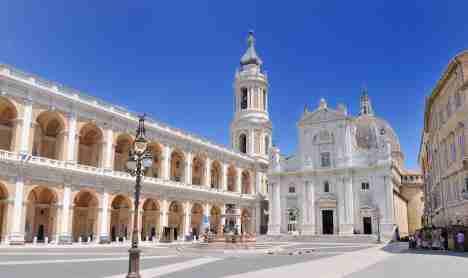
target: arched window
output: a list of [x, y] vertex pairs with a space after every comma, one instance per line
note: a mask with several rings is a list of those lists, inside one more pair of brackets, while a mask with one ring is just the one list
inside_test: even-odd
[[239, 137], [239, 151], [243, 153], [247, 153], [247, 136], [245, 134], [241, 134]]
[[266, 111], [266, 100], [267, 102], [266, 95], [266, 90], [264, 89], [262, 90], [263, 100], [263, 110]]
[[248, 89], [243, 87], [242, 89], [241, 87], [241, 109], [244, 110], [242, 109], [247, 109], [248, 105]]
[[328, 181], [325, 181], [324, 184], [324, 192], [326, 193], [330, 192], [330, 185]]
[[264, 140], [265, 140], [264, 144], [265, 150], [265, 154], [268, 155], [269, 149], [270, 145], [269, 147], [270, 141], [268, 134], [267, 136], [265, 136]]

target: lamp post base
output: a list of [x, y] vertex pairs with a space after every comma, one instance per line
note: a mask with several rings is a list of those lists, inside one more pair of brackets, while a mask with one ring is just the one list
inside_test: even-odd
[[130, 248], [129, 251], [129, 272], [126, 277], [127, 278], [141, 278], [139, 269], [140, 263], [140, 256], [141, 250], [140, 250], [137, 248]]

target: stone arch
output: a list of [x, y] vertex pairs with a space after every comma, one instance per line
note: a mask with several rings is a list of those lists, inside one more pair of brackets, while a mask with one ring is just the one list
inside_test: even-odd
[[231, 192], [235, 192], [236, 190], [237, 172], [234, 166], [233, 167], [232, 165], [228, 167], [227, 176], [227, 190]]
[[242, 178], [241, 176], [242, 184], [242, 194], [252, 194], [251, 181], [251, 179], [249, 171], [245, 170], [242, 173]]
[[248, 139], [246, 134], [245, 133], [241, 133], [239, 136], [238, 141], [239, 147], [239, 151], [242, 153], [247, 153], [247, 145]]
[[101, 129], [97, 125], [93, 123], [87, 123], [80, 129], [79, 136], [78, 159], [78, 163], [81, 164], [95, 167], [99, 167], [101, 163], [102, 159], [102, 147], [103, 133]]
[[126, 238], [128, 239], [131, 232], [130, 222], [131, 218], [131, 212], [132, 206], [130, 198], [126, 196], [119, 194], [113, 198], [111, 205], [111, 212], [110, 235], [111, 241], [121, 241]]
[[210, 168], [210, 184], [211, 188], [213, 188], [220, 189], [222, 180], [222, 167], [219, 161], [213, 161]]
[[174, 150], [171, 155], [171, 165], [170, 178], [172, 181], [183, 182], [185, 167], [185, 157], [182, 151], [176, 150]]
[[254, 233], [253, 226], [253, 221], [252, 214], [250, 209], [244, 208], [241, 212], [241, 234], [244, 235], [250, 235]]
[[176, 201], [172, 201], [169, 206], [168, 219], [168, 227], [173, 229], [174, 234], [173, 234], [175, 241], [178, 237], [183, 235], [183, 214], [184, 214], [182, 205], [180, 202]]
[[203, 209], [202, 205], [198, 203], [194, 203], [191, 209], [191, 221], [190, 226], [192, 234], [198, 238], [201, 233], [203, 233]]
[[157, 200], [151, 198], [147, 198], [143, 204], [142, 223], [141, 232], [141, 236], [143, 240], [153, 240], [153, 238], [158, 238], [160, 227], [160, 206]]
[[206, 167], [205, 166], [206, 160], [203, 156], [199, 155], [197, 155], [193, 158], [192, 163], [192, 179], [191, 183], [194, 185], [202, 185], [204, 181], [205, 177], [205, 171]]
[[32, 154], [38, 156], [54, 159], [64, 159], [64, 146], [66, 138], [65, 133], [66, 125], [66, 121], [60, 113], [53, 111], [43, 111], [37, 116], [34, 131]]
[[56, 228], [57, 214], [57, 209], [58, 197], [55, 189], [44, 186], [36, 186], [30, 190], [27, 196], [25, 231], [25, 241], [31, 242], [36, 236], [38, 242], [45, 242], [46, 240], [51, 241], [53, 236], [57, 234]]
[[114, 170], [117, 171], [126, 171], [126, 163], [128, 160], [129, 156], [129, 152], [132, 147], [133, 137], [127, 134], [120, 134], [117, 138], [116, 140], [114, 154]]
[[211, 210], [210, 211], [210, 230], [214, 233], [218, 234], [218, 235], [222, 234], [223, 226], [222, 228], [221, 217], [222, 217], [221, 213], [221, 209], [217, 206], [212, 206]]
[[8, 213], [8, 203], [7, 205], [8, 197], [8, 191], [6, 186], [1, 183], [0, 184], [0, 242], [5, 241], [7, 236], [7, 229], [8, 217], [7, 219]]
[[159, 143], [155, 142], [150, 142], [148, 145], [148, 149], [150, 153], [151, 153], [153, 158], [153, 162], [152, 167], [147, 170], [146, 172], [146, 176], [151, 177], [158, 178], [162, 177], [163, 170], [162, 169], [162, 147]]
[[83, 189], [78, 192], [74, 198], [73, 203], [73, 211], [72, 234], [72, 241], [79, 241], [80, 237], [82, 241], [87, 241], [88, 237], [89, 237], [91, 241], [94, 241], [98, 235], [98, 218], [99, 202], [95, 192], [85, 189]]
[[14, 145], [16, 140], [15, 136], [17, 127], [16, 120], [18, 116], [18, 112], [17, 107], [14, 102], [10, 101], [10, 99], [4, 97], [0, 97], [0, 149], [10, 151], [14, 151]]

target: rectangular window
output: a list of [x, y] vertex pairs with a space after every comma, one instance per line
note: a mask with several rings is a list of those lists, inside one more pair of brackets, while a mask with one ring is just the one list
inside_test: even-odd
[[368, 182], [363, 182], [361, 185], [361, 190], [364, 191], [368, 191], [370, 187]]
[[289, 187], [289, 193], [295, 193], [296, 191], [295, 192], [295, 188], [296, 187], [293, 186]]
[[327, 180], [324, 184], [324, 192], [326, 193], [330, 192], [330, 185], [328, 181]]
[[330, 153], [328, 152], [323, 152], [325, 153], [321, 153], [321, 167], [329, 167], [331, 166], [330, 159]]
[[266, 111], [266, 100], [267, 102], [266, 95], [266, 90], [264, 89], [262, 90], [263, 94], [262, 93], [263, 97], [263, 110]]

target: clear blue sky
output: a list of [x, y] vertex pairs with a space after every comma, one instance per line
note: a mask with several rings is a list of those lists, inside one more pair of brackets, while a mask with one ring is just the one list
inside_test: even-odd
[[297, 137], [296, 124], [306, 104], [311, 108], [316, 106], [322, 96], [333, 106], [342, 101], [354, 115], [358, 112], [360, 90], [363, 84], [367, 85], [377, 115], [388, 120], [398, 134], [410, 168], [416, 168], [421, 129], [423, 122], [424, 97], [428, 95], [451, 57], [468, 47], [468, 1], [286, 1], [31, 1], [2, 1], [0, 12], [0, 61], [7, 63], [81, 90], [130, 109], [149, 113], [159, 120], [227, 145], [229, 141], [229, 126], [233, 112], [233, 97], [232, 86], [235, 69], [244, 50], [247, 30], [254, 29], [257, 37], [257, 49], [265, 64], [270, 80], [270, 113], [274, 126], [274, 140], [286, 155], [295, 152]]

